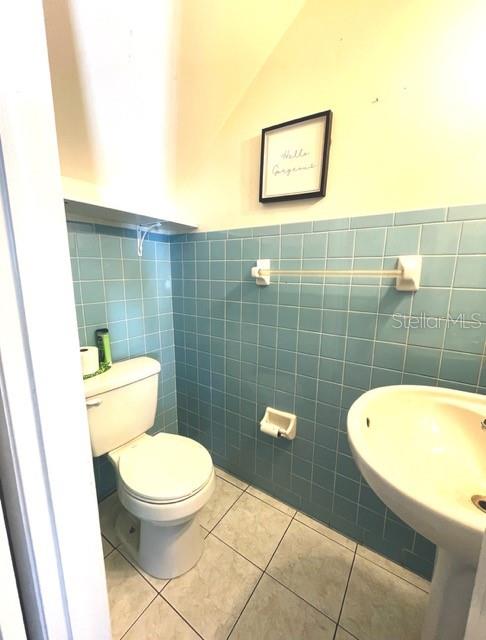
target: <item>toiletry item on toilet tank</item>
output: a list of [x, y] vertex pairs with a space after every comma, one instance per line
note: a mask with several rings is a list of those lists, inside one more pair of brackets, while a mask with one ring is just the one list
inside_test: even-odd
[[99, 365], [99, 352], [97, 347], [91, 346], [85, 346], [80, 348], [80, 354], [82, 369], [83, 376], [91, 375], [98, 371]]
[[95, 330], [96, 342], [97, 346], [99, 350], [100, 356], [100, 364], [103, 364], [111, 366], [112, 362], [111, 349], [109, 332], [107, 328], [103, 328]]

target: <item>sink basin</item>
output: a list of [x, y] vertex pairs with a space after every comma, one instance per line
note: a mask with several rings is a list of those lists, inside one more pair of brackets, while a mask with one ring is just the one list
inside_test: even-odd
[[386, 505], [407, 523], [438, 546], [428, 610], [422, 636], [423, 640], [462, 640], [483, 536], [486, 526], [486, 513], [473, 503], [472, 496], [486, 496], [486, 431], [481, 424], [486, 417], [486, 397], [474, 394], [435, 387], [409, 386], [402, 385], [379, 388], [363, 394], [352, 406], [348, 414], [348, 435], [352, 453], [363, 476]]

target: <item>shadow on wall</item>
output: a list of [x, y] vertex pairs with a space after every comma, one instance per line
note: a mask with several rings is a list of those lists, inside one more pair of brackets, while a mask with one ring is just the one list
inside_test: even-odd
[[70, 12], [70, 3], [53, 0], [44, 0], [44, 9], [50, 68], [51, 82], [55, 108], [56, 127], [60, 158], [63, 175], [76, 177], [78, 179], [96, 183], [99, 168], [96, 161], [97, 154], [94, 145], [94, 137], [91, 130], [84, 91], [79, 52], [76, 46], [76, 37]]

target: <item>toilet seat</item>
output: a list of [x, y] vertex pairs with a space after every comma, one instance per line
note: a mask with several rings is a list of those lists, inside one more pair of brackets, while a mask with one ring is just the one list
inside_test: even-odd
[[144, 438], [122, 452], [118, 461], [119, 480], [123, 483], [125, 491], [138, 500], [154, 504], [173, 504], [187, 499], [201, 491], [213, 477], [213, 465], [209, 452], [198, 442], [180, 435], [162, 433], [150, 438]]

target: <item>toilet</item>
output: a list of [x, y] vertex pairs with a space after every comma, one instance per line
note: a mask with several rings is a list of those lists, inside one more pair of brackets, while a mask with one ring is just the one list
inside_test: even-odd
[[121, 511], [116, 524], [116, 531], [133, 561], [149, 574], [158, 578], [171, 578], [186, 572], [196, 564], [203, 551], [203, 536], [197, 515], [212, 495], [215, 483], [215, 475], [211, 455], [200, 443], [182, 436], [166, 433], [150, 436], [145, 432], [154, 425], [160, 364], [150, 357], [138, 357], [116, 363], [106, 372], [85, 380], [84, 385], [93, 457], [107, 454], [116, 471], [118, 498], [128, 513]]

